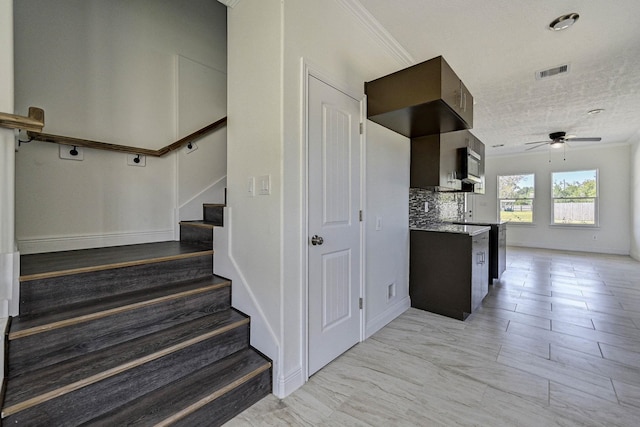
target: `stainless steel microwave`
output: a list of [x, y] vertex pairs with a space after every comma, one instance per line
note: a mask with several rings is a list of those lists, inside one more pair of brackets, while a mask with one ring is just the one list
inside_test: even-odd
[[481, 162], [482, 160], [480, 154], [468, 147], [459, 148], [460, 170], [460, 178], [462, 182], [470, 184], [477, 184], [481, 183]]

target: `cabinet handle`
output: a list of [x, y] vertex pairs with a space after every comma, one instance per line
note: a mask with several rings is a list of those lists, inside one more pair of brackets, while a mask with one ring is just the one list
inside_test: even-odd
[[467, 101], [466, 92], [464, 92], [462, 93], [463, 99], [463, 105], [462, 109], [465, 113], [466, 112], [467, 106]]

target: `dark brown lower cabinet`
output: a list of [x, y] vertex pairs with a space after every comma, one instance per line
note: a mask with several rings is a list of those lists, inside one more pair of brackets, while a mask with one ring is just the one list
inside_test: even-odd
[[485, 222], [463, 221], [461, 222], [454, 222], [454, 224], [468, 225], [489, 226], [491, 227], [489, 238], [489, 268], [488, 270], [489, 284], [492, 284], [494, 279], [499, 281], [499, 279], [506, 268], [506, 250], [507, 242], [506, 238], [507, 226], [507, 222]]
[[409, 290], [412, 307], [428, 311], [461, 320], [466, 319], [480, 304], [488, 292], [489, 262], [489, 232], [485, 231], [475, 235], [455, 233], [412, 230], [410, 237], [410, 286]]

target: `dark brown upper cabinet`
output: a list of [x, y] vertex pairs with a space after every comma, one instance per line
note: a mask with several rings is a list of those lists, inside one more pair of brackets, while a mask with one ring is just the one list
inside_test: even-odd
[[469, 132], [465, 131], [460, 131], [460, 133], [468, 132], [468, 137], [467, 144], [472, 150], [480, 156], [479, 169], [479, 176], [480, 182], [475, 183], [463, 182], [462, 185], [462, 191], [478, 194], [485, 194], [485, 144]]
[[[411, 138], [410, 187], [415, 188], [420, 188], [438, 191], [450, 191], [484, 193], [484, 144], [479, 140], [468, 130], [435, 134]], [[467, 149], [471, 149], [480, 156], [479, 163], [474, 174], [481, 179], [480, 183], [473, 183], [467, 182], [467, 172], [463, 163], [462, 155]]]
[[473, 124], [473, 98], [465, 86], [441, 55], [440, 56], [364, 84], [367, 97], [367, 118], [408, 138], [472, 128]]

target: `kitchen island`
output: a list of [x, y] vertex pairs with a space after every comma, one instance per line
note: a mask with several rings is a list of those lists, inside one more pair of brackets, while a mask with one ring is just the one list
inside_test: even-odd
[[466, 319], [479, 305], [488, 292], [489, 275], [488, 264], [490, 226], [461, 225], [441, 223], [419, 228], [410, 228], [410, 256], [409, 291], [412, 307], [421, 309], [461, 320]]
[[482, 221], [464, 220], [466, 221], [455, 222], [452, 224], [488, 226], [492, 228], [489, 233], [489, 284], [493, 284], [493, 280], [499, 280], [506, 267], [506, 237], [507, 223], [504, 221]]

